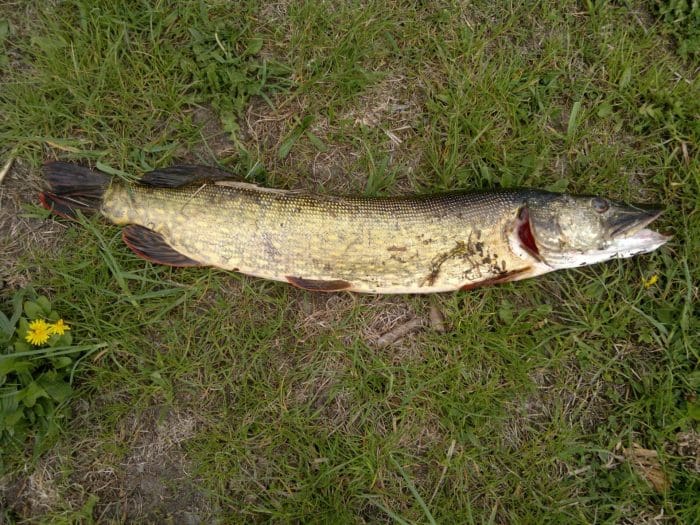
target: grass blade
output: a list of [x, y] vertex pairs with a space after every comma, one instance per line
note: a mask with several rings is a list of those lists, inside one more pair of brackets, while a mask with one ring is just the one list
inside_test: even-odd
[[389, 456], [391, 462], [392, 462], [404, 479], [410, 491], [423, 511], [426, 518], [431, 525], [436, 525], [436, 522], [429, 509], [425, 502], [418, 492], [415, 486], [404, 470], [398, 462], [392, 457], [394, 456]]
[[571, 140], [576, 131], [578, 124], [578, 115], [580, 111], [581, 107], [581, 101], [576, 101], [573, 105], [571, 113], [569, 117], [567, 129], [567, 139]]

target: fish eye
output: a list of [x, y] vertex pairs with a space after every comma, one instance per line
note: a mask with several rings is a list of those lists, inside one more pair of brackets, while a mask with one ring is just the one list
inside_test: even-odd
[[597, 197], [594, 197], [591, 202], [592, 206], [597, 213], [603, 213], [608, 210], [610, 206], [609, 202], [605, 199]]

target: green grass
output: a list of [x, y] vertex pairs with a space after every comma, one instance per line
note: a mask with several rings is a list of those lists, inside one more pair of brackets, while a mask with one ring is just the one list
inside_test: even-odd
[[[288, 286], [208, 269], [171, 269], [142, 262], [122, 245], [119, 229], [99, 221], [49, 228], [45, 218], [22, 219], [20, 226], [39, 231], [49, 246], [27, 241], [11, 272], [30, 281], [72, 325], [75, 344], [108, 344], [78, 368], [70, 416], [52, 447], [36, 463], [15, 455], [0, 479], [0, 516], [10, 521], [117, 521], [200, 520], [297, 522], [640, 523], [662, 514], [672, 522], [698, 522], [700, 479], [682, 437], [698, 434], [698, 319], [700, 86], [694, 65], [667, 34], [672, 32], [650, 2], [337, 2], [71, 1], [27, 4], [22, 14], [8, 7], [0, 16], [9, 21], [0, 75], [0, 160], [15, 156], [20, 169], [6, 182], [32, 204], [35, 196], [19, 187], [36, 184], [41, 161], [54, 157], [95, 162], [132, 174], [179, 161], [217, 163], [269, 185], [374, 194], [522, 185], [604, 195], [623, 200], [662, 203], [668, 209], [659, 225], [675, 239], [655, 254], [472, 292], [426, 297], [381, 297], [309, 294]], [[381, 350], [373, 344], [378, 335], [411, 316], [427, 317], [431, 305], [445, 313], [448, 333], [423, 330]], [[671, 487], [658, 494], [623, 455], [634, 442], [657, 453]], [[643, 284], [654, 274], [660, 279], [648, 289]]]

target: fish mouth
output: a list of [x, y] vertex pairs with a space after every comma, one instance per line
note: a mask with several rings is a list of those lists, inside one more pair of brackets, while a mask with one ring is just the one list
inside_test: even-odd
[[655, 250], [669, 241], [673, 237], [645, 228], [654, 221], [663, 213], [663, 209], [656, 207], [631, 207], [618, 213], [613, 223], [613, 228], [611, 234], [612, 242], [609, 248], [617, 252], [615, 257], [627, 257], [642, 253], [648, 253]]
[[610, 236], [614, 239], [632, 236], [639, 232], [658, 218], [663, 212], [663, 208], [655, 207], [631, 207], [619, 211], [611, 222], [611, 232]]

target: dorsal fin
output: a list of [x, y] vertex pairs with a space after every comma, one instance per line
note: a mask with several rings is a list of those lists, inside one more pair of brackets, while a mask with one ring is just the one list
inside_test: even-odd
[[176, 165], [171, 167], [155, 170], [147, 173], [139, 180], [139, 184], [157, 187], [175, 188], [201, 181], [240, 180], [242, 178], [215, 167], [195, 165]]

